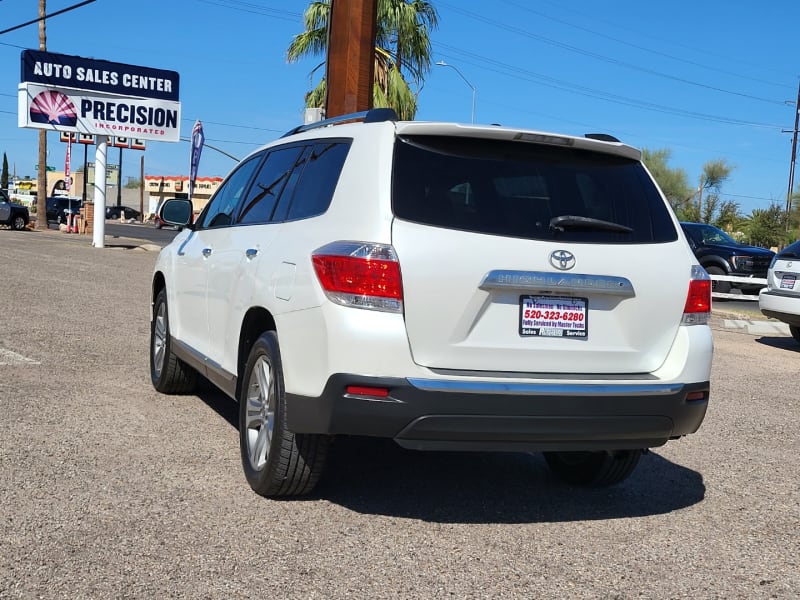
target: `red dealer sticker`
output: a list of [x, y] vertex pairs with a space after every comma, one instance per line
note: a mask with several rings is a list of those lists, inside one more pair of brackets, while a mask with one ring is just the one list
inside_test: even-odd
[[520, 296], [520, 306], [519, 335], [524, 336], [585, 338], [588, 336], [587, 314], [588, 298], [538, 296]]

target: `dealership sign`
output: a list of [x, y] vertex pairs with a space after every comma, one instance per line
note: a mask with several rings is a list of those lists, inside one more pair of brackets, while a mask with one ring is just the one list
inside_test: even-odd
[[25, 49], [22, 54], [22, 81], [19, 87], [18, 104], [18, 126], [69, 132], [176, 142], [180, 140], [179, 75], [175, 72]]

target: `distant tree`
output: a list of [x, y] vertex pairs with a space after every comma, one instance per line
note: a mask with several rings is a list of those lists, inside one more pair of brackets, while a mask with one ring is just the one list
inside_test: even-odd
[[5, 151], [3, 154], [2, 170], [0, 173], [0, 189], [8, 189], [9, 172], [8, 171], [8, 162], [7, 157]]
[[140, 179], [132, 177], [128, 177], [124, 186], [125, 189], [137, 189], [140, 187], [141, 181]]
[[[430, 69], [431, 55], [430, 31], [438, 26], [438, 17], [433, 5], [425, 0], [378, 0], [373, 97], [373, 107], [393, 107], [401, 119], [413, 119], [417, 109], [417, 96], [425, 75]], [[304, 14], [305, 31], [294, 37], [287, 51], [288, 62], [294, 62], [306, 56], [326, 54], [328, 41], [328, 26], [330, 15], [330, 0], [312, 1]], [[306, 95], [306, 107], [323, 107], [327, 92], [325, 78]], [[414, 83], [416, 91], [411, 90], [407, 77]]]
[[[713, 219], [714, 211], [718, 203], [718, 195], [722, 186], [729, 177], [734, 168], [723, 159], [715, 159], [706, 163], [699, 178], [698, 195], [698, 212], [703, 222], [710, 223]], [[707, 202], [715, 204], [714, 209], [710, 211], [703, 209], [703, 193], [708, 191], [709, 195]]]
[[787, 242], [786, 225], [786, 220], [787, 216], [784, 208], [777, 202], [772, 202], [768, 209], [754, 209], [745, 228], [747, 237], [750, 243], [755, 245], [767, 247], [778, 246], [783, 246]]
[[719, 209], [715, 219], [712, 221], [714, 225], [728, 232], [735, 232], [741, 228], [745, 220], [741, 213], [740, 206], [738, 202], [731, 200], [724, 200], [719, 205]]
[[669, 167], [668, 163], [671, 156], [671, 150], [667, 149], [650, 150], [645, 148], [642, 152], [642, 160], [653, 176], [671, 205], [680, 218], [682, 212], [692, 197], [692, 191], [689, 185], [686, 172], [682, 169]]

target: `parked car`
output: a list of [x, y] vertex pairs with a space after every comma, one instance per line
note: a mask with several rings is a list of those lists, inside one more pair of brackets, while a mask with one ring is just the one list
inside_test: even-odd
[[0, 225], [6, 225], [15, 230], [21, 230], [27, 227], [30, 220], [29, 209], [23, 205], [11, 202], [7, 193], [5, 190], [0, 190]]
[[697, 431], [707, 410], [713, 345], [710, 328], [711, 280], [694, 257], [667, 202], [641, 162], [641, 152], [603, 135], [584, 138], [502, 127], [398, 121], [392, 110], [380, 109], [300, 127], [246, 157], [223, 182], [193, 225], [189, 200], [168, 200], [159, 210], [162, 220], [185, 229], [159, 254], [152, 279], [150, 374], [155, 389], [168, 394], [193, 392], [199, 373], [239, 402], [240, 460], [251, 489], [266, 497], [309, 493], [320, 477], [332, 435], [380, 436], [414, 450], [542, 451], [553, 474], [573, 484], [608, 486], [630, 476], [644, 450]]
[[759, 308], [765, 316], [779, 320], [789, 325], [789, 330], [794, 339], [800, 343], [800, 241], [796, 241], [778, 253], [773, 260], [769, 268], [767, 286], [759, 293]]
[[124, 210], [124, 219], [139, 219], [141, 214], [138, 210], [125, 206], [106, 206], [106, 219], [122, 219]]
[[[710, 275], [718, 275], [765, 279], [767, 275], [767, 271], [775, 253], [768, 249], [741, 243], [717, 227], [708, 224], [683, 222], [681, 224], [691, 248], [700, 263]], [[763, 283], [713, 281], [712, 288], [714, 292], [729, 293], [732, 288], [741, 289], [743, 293], [756, 294], [763, 287]]]
[[46, 203], [46, 216], [48, 223], [66, 224], [68, 222], [67, 215], [72, 214], [74, 215], [79, 214], [83, 202], [79, 199], [64, 197], [60, 197], [56, 196], [47, 198]]
[[161, 219], [160, 214], [160, 210], [163, 205], [169, 198], [160, 201], [152, 217], [153, 223], [157, 229], [161, 229], [166, 226], [167, 227], [173, 228], [173, 226], [167, 224]]

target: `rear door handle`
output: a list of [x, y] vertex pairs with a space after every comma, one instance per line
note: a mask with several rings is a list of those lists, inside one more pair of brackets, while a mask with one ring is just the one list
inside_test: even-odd
[[259, 252], [258, 249], [250, 248], [246, 250], [245, 254], [247, 259], [251, 260], [257, 256]]
[[206, 257], [210, 256], [212, 252], [212, 249], [210, 248], [203, 248], [202, 251], [203, 256]]

